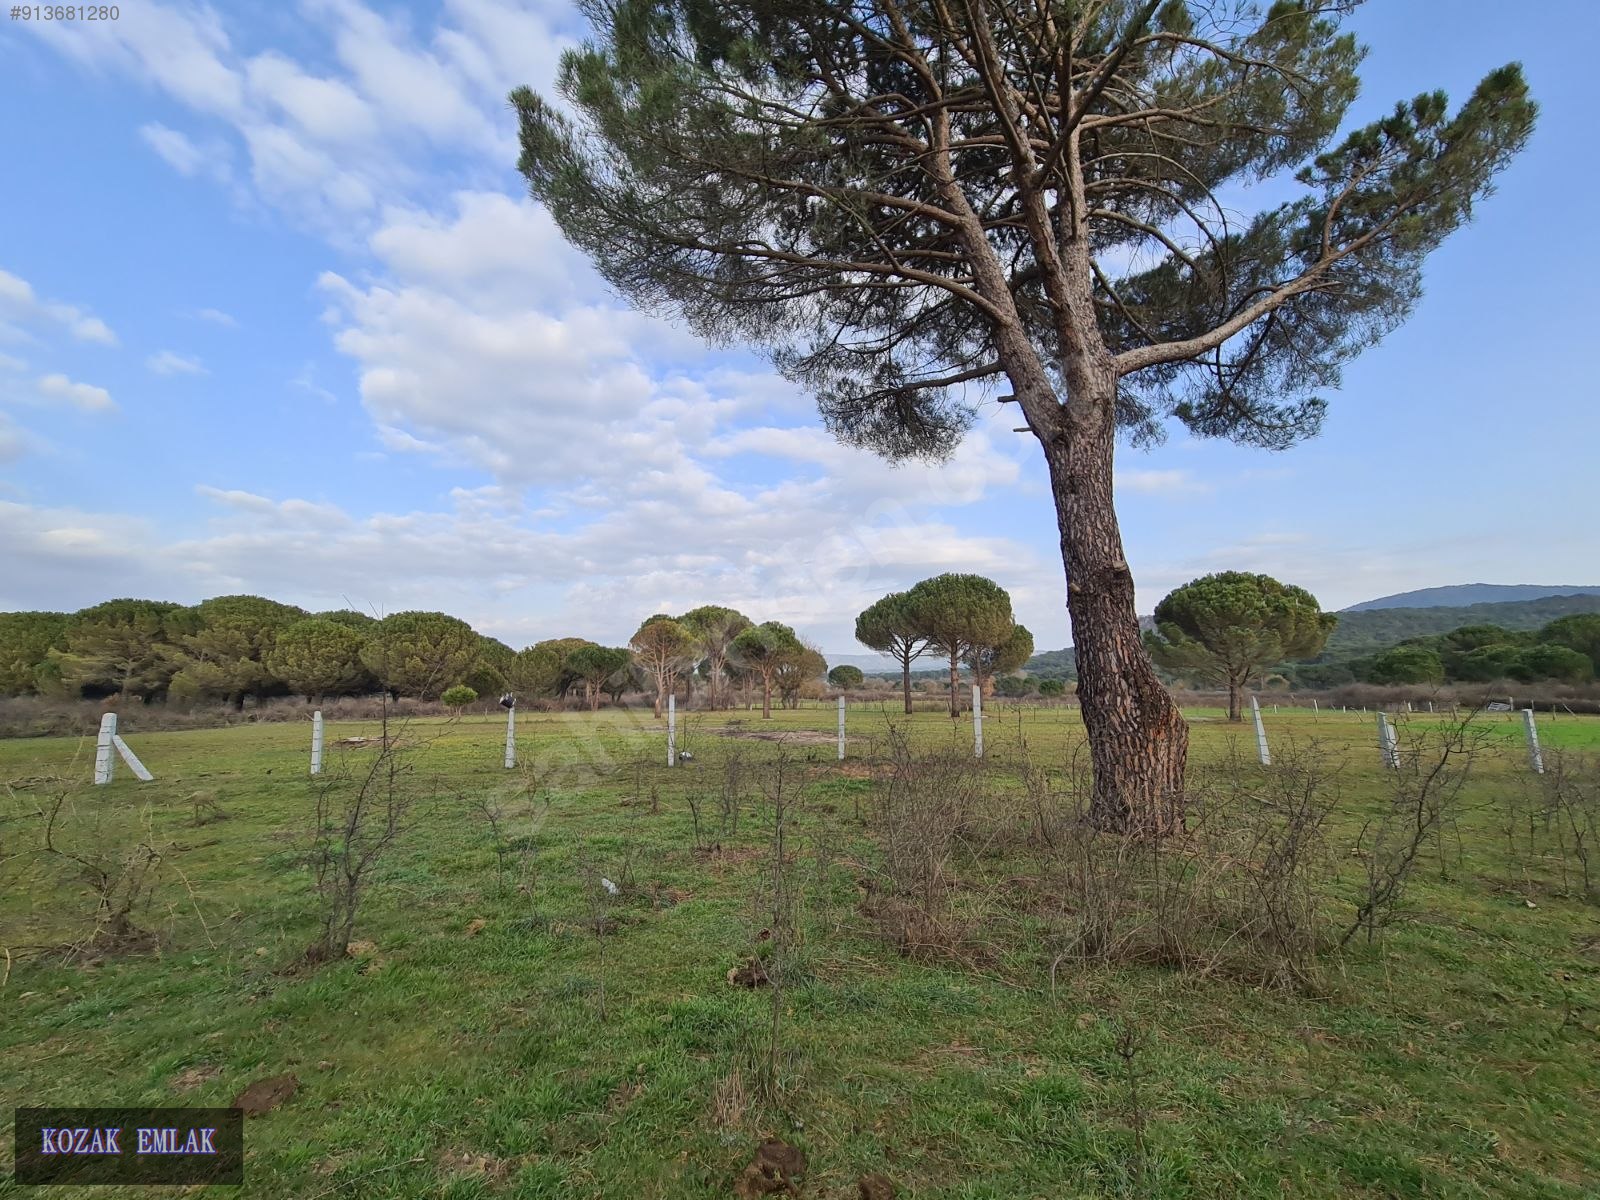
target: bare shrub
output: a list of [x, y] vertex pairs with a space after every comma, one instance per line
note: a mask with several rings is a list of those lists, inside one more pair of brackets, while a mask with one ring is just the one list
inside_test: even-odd
[[985, 907], [982, 883], [961, 907], [955, 903], [957, 858], [971, 864], [985, 843], [978, 816], [989, 800], [983, 762], [957, 752], [913, 753], [903, 731], [892, 728], [886, 738], [887, 764], [874, 792], [867, 820], [882, 853], [881, 875], [869, 879], [862, 909], [889, 942], [907, 957], [971, 960], [980, 953], [971, 936]]
[[351, 771], [347, 757], [314, 788], [306, 860], [312, 876], [319, 909], [319, 935], [305, 953], [305, 962], [313, 965], [344, 958], [376, 865], [401, 832], [411, 805], [408, 785], [413, 772], [409, 749], [385, 718], [376, 753], [361, 771]]
[[1339, 799], [1337, 775], [1317, 747], [1288, 745], [1280, 750], [1272, 767], [1262, 768], [1232, 748], [1219, 764], [1199, 769], [1191, 786], [1188, 831], [1159, 841], [1099, 832], [1088, 822], [1088, 784], [1081, 774], [1071, 775], [1048, 846], [1048, 867], [1059, 898], [1057, 968], [1064, 961], [1151, 962], [1197, 973], [1222, 973], [1270, 987], [1314, 987], [1317, 956], [1328, 940], [1321, 917], [1321, 888], [1333, 871], [1325, 826]]
[[507, 836], [507, 815], [499, 798], [493, 795], [479, 794], [464, 803], [467, 810], [486, 832], [496, 859], [497, 894], [504, 894], [507, 869], [514, 848], [512, 840]]
[[724, 761], [718, 796], [719, 831], [722, 838], [729, 839], [737, 835], [740, 816], [747, 799], [748, 786], [747, 773], [743, 760], [742, 750], [734, 750]]
[[72, 957], [122, 953], [151, 949], [157, 945], [158, 937], [143, 925], [162, 876], [163, 858], [147, 822], [138, 838], [122, 837], [101, 820], [75, 821], [74, 788], [59, 780], [44, 809], [45, 822], [40, 853], [48, 860], [68, 864], [89, 895], [90, 906], [85, 915], [86, 933], [63, 949]]
[[1541, 827], [1546, 839], [1553, 843], [1563, 890], [1569, 893], [1577, 891], [1590, 901], [1600, 901], [1600, 762], [1582, 755], [1552, 749], [1544, 753], [1545, 774], [1530, 777], [1535, 802], [1527, 808], [1529, 844], [1532, 852], [1536, 828]]
[[588, 931], [595, 937], [598, 951], [597, 974], [597, 1018], [604, 1023], [608, 1015], [606, 984], [607, 970], [607, 935], [612, 932], [615, 924], [609, 914], [609, 900], [619, 890], [618, 885], [603, 874], [587, 842], [579, 839], [576, 853], [576, 866], [585, 909], [585, 924]]
[[764, 944], [763, 966], [769, 986], [770, 1018], [758, 1082], [760, 1093], [770, 1102], [775, 1102], [782, 1093], [782, 1018], [786, 989], [790, 985], [802, 936], [798, 915], [800, 906], [791, 880], [789, 835], [793, 809], [803, 783], [803, 770], [791, 760], [787, 752], [782, 750], [761, 775], [760, 784], [768, 830], [768, 858], [763, 877], [766, 893], [765, 930], [758, 937]]
[[1364, 933], [1369, 944], [1399, 916], [1415, 866], [1427, 840], [1438, 837], [1453, 815], [1478, 758], [1495, 746], [1494, 732], [1475, 723], [1475, 712], [1434, 734], [1424, 733], [1413, 739], [1413, 748], [1401, 755], [1399, 768], [1390, 772], [1392, 795], [1382, 814], [1365, 821], [1355, 847], [1364, 875], [1355, 913], [1340, 938], [1341, 947], [1359, 933]]

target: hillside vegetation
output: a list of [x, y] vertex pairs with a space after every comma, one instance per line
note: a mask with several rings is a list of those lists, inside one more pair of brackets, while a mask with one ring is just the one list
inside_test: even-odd
[[1319, 662], [1333, 662], [1376, 652], [1411, 638], [1445, 633], [1464, 626], [1491, 625], [1514, 631], [1534, 631], [1559, 618], [1580, 613], [1600, 612], [1600, 594], [1578, 594], [1512, 602], [1414, 608], [1393, 608], [1339, 612], [1339, 621]]

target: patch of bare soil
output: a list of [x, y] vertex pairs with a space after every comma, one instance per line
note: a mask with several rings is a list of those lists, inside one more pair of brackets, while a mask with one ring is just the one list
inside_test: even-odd
[[[330, 744], [337, 747], [358, 748], [376, 748], [385, 744], [385, 739], [381, 736], [370, 737], [358, 735], [339, 739]], [[411, 744], [415, 740], [396, 736], [388, 739], [388, 746], [392, 749], [397, 749]]]
[[246, 1116], [260, 1116], [290, 1099], [298, 1089], [300, 1083], [294, 1074], [289, 1073], [257, 1080], [246, 1087], [233, 1101], [230, 1107], [242, 1109]]
[[880, 1173], [873, 1172], [861, 1176], [858, 1181], [858, 1200], [895, 1200], [898, 1195], [898, 1187], [892, 1180]]
[[187, 1093], [220, 1076], [222, 1072], [220, 1067], [213, 1065], [204, 1065], [186, 1069], [174, 1077], [168, 1085], [175, 1091]]
[[804, 1176], [807, 1159], [802, 1151], [777, 1139], [768, 1139], [758, 1147], [755, 1157], [744, 1169], [734, 1184], [733, 1193], [740, 1200], [756, 1200], [761, 1197], [782, 1193], [795, 1197], [800, 1196], [795, 1182]]
[[697, 850], [696, 854], [706, 861], [733, 866], [741, 865], [769, 857], [769, 852], [762, 847], [744, 846], [724, 846], [718, 843], [713, 846]]
[[506, 1178], [510, 1170], [511, 1163], [492, 1156], [461, 1150], [446, 1150], [440, 1154], [438, 1164], [441, 1173], [454, 1178], [472, 1178], [498, 1182]]
[[836, 745], [837, 733], [806, 730], [756, 730], [730, 725], [705, 731], [713, 735], [750, 740], [758, 740], [789, 745]]
[[770, 981], [761, 962], [755, 958], [750, 958], [743, 965], [730, 969], [727, 974], [727, 980], [731, 985], [752, 989], [768, 985]]

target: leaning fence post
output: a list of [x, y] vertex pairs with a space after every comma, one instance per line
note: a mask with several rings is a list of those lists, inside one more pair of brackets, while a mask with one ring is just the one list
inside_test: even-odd
[[1380, 748], [1386, 768], [1398, 769], [1400, 764], [1396, 732], [1384, 712], [1380, 711], [1376, 714]]
[[1543, 774], [1544, 769], [1534, 716], [1534, 711], [1531, 707], [1523, 710], [1530, 765], [1534, 773]]
[[314, 711], [312, 721], [312, 737], [310, 767], [310, 774], [315, 775], [321, 773], [323, 756], [324, 740], [324, 727], [321, 709]]
[[667, 754], [667, 763], [669, 767], [676, 765], [676, 722], [675, 693], [668, 695]]
[[116, 751], [138, 779], [143, 782], [153, 782], [153, 777], [124, 740], [119, 735], [112, 735], [112, 745]]
[[838, 761], [844, 761], [846, 752], [846, 737], [845, 733], [846, 713], [846, 704], [844, 696], [839, 696], [837, 704], [837, 755]]
[[1253, 719], [1257, 738], [1259, 759], [1262, 765], [1271, 765], [1271, 760], [1261, 712], [1256, 696], [1252, 695], [1250, 699]]
[[982, 718], [982, 702], [980, 685], [974, 684], [972, 690], [972, 705], [974, 729], [974, 739], [975, 757], [982, 758], [984, 753]]
[[108, 712], [103, 715], [98, 736], [96, 752], [94, 782], [97, 785], [109, 784], [112, 780], [114, 769], [114, 752], [113, 739], [116, 735], [117, 714]]

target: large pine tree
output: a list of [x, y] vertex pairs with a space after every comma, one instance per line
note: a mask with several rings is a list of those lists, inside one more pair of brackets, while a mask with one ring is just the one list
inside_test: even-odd
[[[1149, 440], [1175, 419], [1197, 434], [1280, 448], [1314, 433], [1342, 363], [1403, 320], [1418, 297], [1423, 258], [1462, 223], [1530, 132], [1536, 113], [1518, 66], [1496, 68], [1454, 112], [1440, 93], [1424, 93], [1333, 143], [1357, 88], [1362, 49], [1339, 25], [1352, 3], [1253, 6], [1147, 0], [589, 0], [594, 40], [563, 58], [560, 107], [518, 89], [523, 174], [566, 233], [623, 293], [717, 338], [756, 342], [817, 395], [826, 421], [842, 437], [893, 458], [946, 455], [973, 418], [972, 393], [1003, 380], [1040, 445], [1051, 478], [1095, 777], [1093, 811], [1103, 826], [1157, 834], [1181, 825], [1187, 729], [1142, 648], [1111, 485], [1118, 432]], [[1237, 186], [1286, 173], [1301, 185], [1297, 197], [1241, 220]]]

